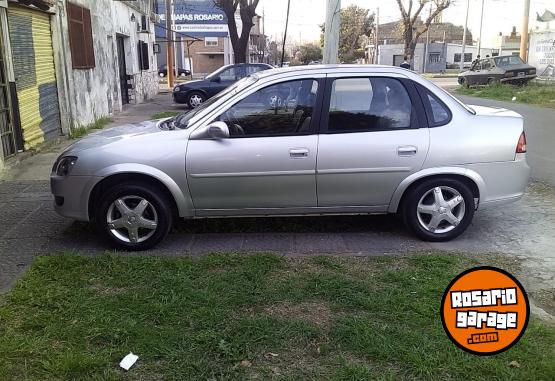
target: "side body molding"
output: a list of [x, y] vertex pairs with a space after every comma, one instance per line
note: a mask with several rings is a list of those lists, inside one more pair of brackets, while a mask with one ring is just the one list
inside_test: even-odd
[[122, 163], [106, 167], [94, 174], [98, 180], [97, 183], [104, 178], [114, 175], [126, 173], [133, 174], [140, 174], [152, 177], [158, 180], [166, 186], [174, 198], [178, 209], [178, 213], [180, 217], [190, 217], [194, 216], [194, 210], [191, 197], [188, 193], [184, 194], [182, 189], [188, 189], [186, 182], [185, 174], [183, 174], [183, 184], [178, 184], [169, 175], [158, 169], [147, 165], [134, 163]]
[[426, 168], [411, 175], [404, 179], [399, 185], [392, 196], [388, 210], [391, 213], [396, 213], [403, 195], [407, 188], [416, 181], [425, 177], [437, 175], [460, 175], [468, 178], [473, 181], [477, 185], [480, 195], [480, 199], [484, 199], [487, 192], [485, 183], [481, 176], [476, 172], [472, 170], [459, 167], [435, 167], [433, 168]]

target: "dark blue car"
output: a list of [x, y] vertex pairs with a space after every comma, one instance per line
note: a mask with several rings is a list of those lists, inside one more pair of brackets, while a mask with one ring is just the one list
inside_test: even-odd
[[191, 108], [195, 108], [207, 99], [218, 93], [237, 81], [253, 73], [272, 68], [272, 66], [264, 63], [252, 63], [247, 64], [234, 64], [224, 66], [205, 77], [203, 80], [196, 80], [175, 86], [173, 90], [173, 98], [176, 103], [185, 103]]

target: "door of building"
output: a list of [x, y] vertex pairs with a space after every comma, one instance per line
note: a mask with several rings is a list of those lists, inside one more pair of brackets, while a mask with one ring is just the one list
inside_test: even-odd
[[128, 86], [126, 65], [125, 56], [125, 50], [124, 37], [118, 35], [116, 39], [117, 45], [118, 60], [119, 70], [119, 74], [120, 88], [122, 104], [129, 104], [129, 95]]
[[30, 149], [45, 141], [61, 135], [61, 128], [57, 86], [56, 80], [50, 23], [50, 14], [24, 7], [13, 5], [9, 2], [8, 15], [9, 36], [11, 42], [17, 97], [20, 126], [22, 131], [24, 148]]
[[11, 114], [11, 108], [9, 88], [4, 57], [4, 49], [3, 32], [0, 24], [0, 138], [1, 142], [0, 155], [4, 158], [8, 158], [16, 153], [16, 148], [13, 124]]

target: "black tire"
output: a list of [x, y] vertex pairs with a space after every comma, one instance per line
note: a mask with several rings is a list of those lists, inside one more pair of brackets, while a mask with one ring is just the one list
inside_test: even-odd
[[[402, 216], [407, 228], [424, 241], [439, 242], [452, 240], [462, 234], [467, 228], [471, 222], [475, 211], [475, 207], [474, 196], [470, 188], [463, 182], [455, 179], [446, 178], [444, 179], [430, 179], [423, 182], [410, 189], [404, 200], [402, 207]], [[458, 225], [453, 228], [449, 231], [436, 233], [426, 229], [420, 221], [418, 213], [418, 205], [421, 199], [430, 191], [437, 187], [446, 187], [456, 190], [464, 200], [464, 213]]]
[[[186, 95], [186, 103], [189, 108], [193, 109], [197, 107], [207, 99], [206, 95], [203, 93], [199, 91], [193, 91]], [[200, 99], [200, 103], [197, 104], [193, 101], [196, 99]]]
[[498, 82], [499, 81], [494, 78], [488, 78], [487, 82], [488, 86], [490, 86], [494, 85], [498, 83]]
[[[115, 246], [120, 249], [132, 251], [140, 251], [150, 249], [156, 245], [166, 237], [172, 225], [172, 213], [171, 204], [164, 192], [158, 188], [149, 184], [143, 184], [132, 182], [128, 182], [116, 185], [104, 192], [98, 203], [98, 207], [95, 212], [95, 224], [100, 233], [106, 238]], [[108, 221], [108, 214], [111, 207], [114, 202], [119, 199], [126, 198], [130, 199], [127, 201], [132, 207], [133, 197], [145, 199], [149, 204], [145, 213], [156, 213], [150, 219], [157, 220], [156, 229], [146, 229], [140, 228], [139, 233], [146, 231], [145, 236], [153, 232], [148, 238], [140, 242], [127, 242], [119, 238], [113, 233]], [[119, 230], [120, 235], [125, 235], [126, 227]], [[112, 207], [112, 213], [119, 213], [122, 219], [124, 216]]]

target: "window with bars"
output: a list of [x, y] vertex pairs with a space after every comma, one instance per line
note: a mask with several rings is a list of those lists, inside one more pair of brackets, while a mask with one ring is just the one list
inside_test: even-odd
[[95, 60], [92, 33], [90, 10], [72, 3], [67, 3], [70, 48], [72, 60], [72, 67], [75, 69], [87, 69], [95, 67]]
[[440, 54], [441, 53], [430, 53], [428, 58], [428, 62], [431, 63], [439, 63], [441, 59]]

